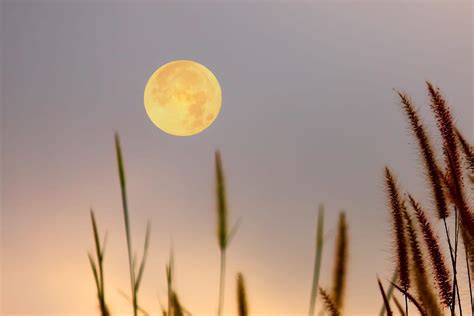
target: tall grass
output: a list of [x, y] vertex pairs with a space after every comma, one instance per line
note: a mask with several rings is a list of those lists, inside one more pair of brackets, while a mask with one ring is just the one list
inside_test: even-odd
[[[392, 189], [397, 187], [389, 185], [390, 177], [386, 174], [386, 181], [389, 194], [389, 202], [397, 238], [397, 250], [400, 258], [400, 237], [402, 233], [406, 234], [409, 241], [405, 248], [410, 250], [409, 266], [413, 274], [418, 295], [418, 302], [409, 292], [401, 275], [401, 286], [396, 286], [417, 306], [421, 306], [428, 315], [441, 315], [442, 311], [438, 304], [438, 300], [446, 307], [450, 309], [451, 315], [456, 315], [456, 294], [459, 313], [462, 315], [462, 305], [459, 293], [457, 260], [458, 252], [458, 232], [462, 237], [466, 255], [466, 267], [470, 292], [472, 293], [472, 276], [469, 272], [474, 265], [474, 215], [464, 191], [463, 172], [460, 151], [464, 153], [468, 166], [472, 166], [472, 148], [456, 127], [449, 108], [439, 89], [427, 81], [428, 95], [430, 99], [430, 106], [436, 119], [438, 131], [442, 141], [443, 165], [436, 161], [436, 153], [423, 122], [408, 95], [397, 91], [403, 109], [419, 147], [419, 154], [423, 162], [424, 170], [434, 203], [437, 217], [443, 223], [450, 254], [452, 275], [447, 266], [437, 237], [425, 212], [414, 198], [409, 195], [410, 205], [416, 218], [419, 233], [424, 241], [423, 245], [418, 242], [418, 232], [402, 202], [402, 213], [405, 219], [405, 225], [401, 227], [402, 221], [394, 216], [396, 205]], [[454, 213], [454, 237], [450, 234], [446, 220]], [[431, 280], [435, 281], [438, 297], [433, 294], [428, 286]], [[424, 261], [422, 247], [426, 249], [431, 267], [430, 269]], [[474, 305], [471, 293], [471, 306], [474, 314]], [[399, 193], [397, 198], [401, 199]]]
[[436, 282], [441, 300], [446, 307], [451, 307], [452, 299], [452, 286], [450, 274], [439, 244], [438, 238], [433, 231], [432, 225], [429, 222], [423, 210], [413, 197], [409, 196], [410, 203], [416, 215], [419, 226], [425, 242], [434, 272], [434, 278]]
[[348, 264], [348, 238], [346, 217], [344, 212], [341, 212], [339, 217], [337, 233], [336, 240], [334, 261], [333, 278], [333, 283], [332, 296], [335, 304], [338, 309], [342, 311], [343, 305], [346, 285], [346, 281]]
[[221, 316], [223, 312], [224, 301], [225, 279], [226, 257], [226, 253], [228, 242], [228, 214], [226, 198], [224, 178], [220, 153], [217, 151], [215, 155], [216, 190], [217, 202], [217, 217], [218, 221], [217, 228], [217, 235], [220, 252], [220, 273], [219, 290], [218, 311], [218, 315]]
[[104, 269], [103, 264], [105, 248], [106, 240], [106, 234], [104, 240], [101, 245], [97, 224], [94, 212], [91, 208], [90, 212], [91, 220], [93, 231], [94, 240], [96, 252], [96, 261], [91, 253], [88, 254], [89, 261], [92, 269], [95, 282], [97, 290], [100, 312], [102, 316], [109, 316], [110, 314], [106, 303], [105, 296], [105, 292]]
[[393, 311], [392, 311], [390, 306], [389, 299], [386, 294], [383, 286], [379, 278], [377, 278], [379, 289], [381, 293], [383, 300], [385, 309], [387, 316], [391, 316], [393, 315]]
[[324, 223], [324, 206], [321, 204], [319, 207], [317, 223], [316, 238], [316, 250], [314, 263], [313, 274], [312, 288], [310, 297], [309, 312], [309, 316], [313, 316], [315, 312], [315, 309], [317, 297], [317, 293], [319, 285], [319, 278], [320, 274], [322, 257], [323, 247]]
[[[433, 316], [443, 315], [443, 309], [450, 309], [451, 315], [462, 314], [462, 299], [460, 295], [458, 273], [458, 234], [463, 242], [466, 258], [467, 283], [469, 287], [471, 307], [474, 315], [472, 289], [474, 262], [474, 216], [471, 203], [464, 189], [464, 172], [470, 172], [474, 175], [473, 148], [456, 127], [449, 108], [439, 89], [427, 82], [428, 93], [442, 143], [443, 161], [437, 161], [435, 148], [427, 130], [409, 96], [397, 91], [404, 112], [419, 147], [419, 155], [423, 163], [423, 170], [433, 203], [426, 208], [432, 212], [426, 212], [423, 205], [410, 194], [403, 195], [393, 171], [386, 167], [384, 177], [393, 233], [396, 258], [396, 271], [387, 293], [378, 278], [378, 285], [383, 303], [380, 315], [394, 315], [390, 303], [394, 303], [401, 315], [408, 315], [409, 302], [414, 305], [417, 314]], [[344, 211], [340, 214], [337, 228], [331, 292], [327, 292], [319, 286], [324, 230], [324, 208], [320, 206], [317, 219], [315, 255], [308, 316], [314, 316], [318, 291], [326, 312], [330, 315], [341, 315], [344, 308], [345, 289], [347, 281], [349, 237], [347, 231], [348, 225]], [[147, 224], [141, 260], [137, 261], [137, 256], [132, 247], [130, 215], [128, 204], [124, 161], [119, 136], [115, 133], [115, 148], [122, 201], [131, 288], [131, 295], [123, 293], [132, 304], [134, 316], [139, 313], [148, 314], [138, 303], [138, 295], [143, 276], [148, 254], [150, 235], [150, 223]], [[226, 267], [226, 256], [229, 245], [238, 228], [238, 223], [229, 230], [229, 215], [223, 167], [220, 152], [215, 151], [215, 191], [217, 223], [217, 240], [220, 252], [219, 289], [217, 316], [223, 316], [224, 310]], [[94, 212], [90, 211], [95, 248], [95, 256], [89, 252], [88, 256], [97, 290], [100, 312], [102, 316], [110, 316], [105, 297], [104, 267], [105, 237], [102, 243]], [[167, 294], [168, 305], [162, 315], [171, 316], [191, 315], [181, 303], [174, 285], [174, 256], [172, 251], [166, 268]], [[239, 316], [249, 316], [248, 299], [243, 275], [239, 273], [237, 277], [237, 303]], [[433, 214], [444, 226], [451, 260], [448, 264], [429, 214]], [[395, 288], [405, 296], [404, 309], [393, 294]], [[454, 213], [454, 237], [448, 229], [447, 220], [451, 219]], [[463, 158], [467, 164], [467, 168], [463, 168]], [[456, 299], [459, 307], [456, 311]]]
[[403, 215], [404, 215], [406, 228], [408, 234], [408, 238], [411, 257], [410, 256], [411, 263], [411, 271], [417, 291], [419, 301], [423, 304], [429, 315], [442, 315], [442, 311], [437, 298], [434, 294], [427, 274], [427, 270], [425, 267], [424, 257], [419, 243], [417, 234], [410, 215], [407, 210], [404, 210]]
[[218, 315], [222, 316], [223, 314], [225, 292], [225, 282], [226, 260], [226, 254], [228, 246], [230, 243], [238, 228], [238, 221], [229, 232], [228, 225], [228, 213], [226, 192], [225, 183], [225, 178], [223, 170], [221, 156], [219, 151], [215, 151], [215, 167], [216, 187], [217, 233], [217, 237], [220, 253], [220, 269], [219, 288], [218, 311]]
[[[388, 167], [385, 167], [385, 181], [387, 193], [387, 198], [389, 202], [390, 210], [392, 218], [392, 225], [395, 239], [396, 251], [397, 265], [396, 265], [401, 285], [405, 292], [407, 292], [410, 286], [408, 251], [403, 219], [404, 202], [400, 195], [399, 189], [395, 179]], [[408, 310], [407, 297], [405, 296], [406, 313], [408, 314]]]
[[[393, 295], [394, 290], [396, 288], [392, 285], [398, 280], [398, 275], [397, 271], [395, 271], [392, 276], [390, 286], [389, 284], [389, 288], [387, 291], [386, 295], [388, 300], [389, 300], [393, 297], [395, 300], [395, 298]], [[383, 316], [384, 315], [386, 311], [386, 307], [385, 304], [382, 304], [382, 308], [380, 309], [379, 316]]]
[[136, 261], [136, 256], [133, 252], [132, 247], [131, 233], [128, 204], [127, 199], [126, 181], [124, 164], [120, 141], [118, 133], [115, 133], [115, 145], [120, 185], [122, 200], [123, 212], [125, 227], [127, 245], [130, 277], [132, 299], [133, 311], [133, 315], [137, 316], [139, 311], [138, 300], [138, 294], [145, 266], [149, 246], [150, 230], [150, 223], [147, 224], [145, 240], [144, 244], [143, 255], [137, 270]]

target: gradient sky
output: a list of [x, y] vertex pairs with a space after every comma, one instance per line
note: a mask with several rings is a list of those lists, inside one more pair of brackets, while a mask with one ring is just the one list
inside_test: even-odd
[[[382, 168], [387, 162], [399, 176], [403, 186], [419, 196], [426, 196], [414, 146], [392, 88], [407, 90], [431, 123], [423, 81], [429, 79], [441, 86], [466, 137], [473, 139], [472, 80], [472, 4], [344, 3], [141, 3], [47, 2], [9, 1], [1, 3], [1, 84], [2, 274], [2, 315], [94, 315], [96, 310], [95, 288], [86, 253], [94, 248], [88, 209], [94, 207], [101, 231], [110, 232], [105, 261], [107, 294], [113, 313], [131, 314], [128, 304], [116, 289], [130, 290], [119, 187], [113, 145], [113, 131], [120, 131], [128, 179], [134, 248], [141, 250], [147, 218], [152, 222], [151, 248], [140, 298], [145, 308], [157, 314], [159, 298], [165, 302], [165, 265], [171, 244], [175, 247], [177, 287], [183, 302], [196, 315], [213, 315], [217, 307], [219, 254], [215, 236], [213, 154], [217, 147], [222, 151], [232, 220], [242, 218], [241, 227], [229, 250], [226, 309], [230, 316], [235, 309], [235, 274], [241, 270], [246, 276], [251, 308], [256, 315], [304, 315], [307, 310], [311, 282], [316, 213], [319, 202], [326, 204], [327, 237], [321, 284], [329, 288], [336, 219], [340, 209], [346, 209], [350, 228], [350, 261], [346, 310], [348, 315], [376, 315], [381, 305], [375, 274], [389, 279], [393, 266], [382, 180]], [[148, 120], [143, 105], [143, 88], [149, 76], [162, 64], [175, 59], [193, 59], [213, 70], [224, 92], [221, 114], [210, 128], [197, 136], [181, 138], [166, 135]]]

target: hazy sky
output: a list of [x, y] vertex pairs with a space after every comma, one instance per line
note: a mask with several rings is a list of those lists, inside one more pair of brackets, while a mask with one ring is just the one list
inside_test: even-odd
[[[230, 316], [235, 310], [235, 274], [241, 270], [246, 276], [251, 308], [256, 315], [305, 315], [308, 306], [314, 251], [315, 222], [318, 203], [324, 202], [327, 208], [327, 239], [321, 284], [329, 288], [337, 211], [346, 209], [350, 230], [350, 261], [346, 310], [348, 315], [376, 315], [381, 304], [375, 274], [388, 279], [393, 270], [389, 227], [382, 182], [382, 167], [387, 163], [396, 171], [404, 187], [426, 197], [415, 149], [392, 88], [405, 89], [430, 121], [423, 80], [432, 80], [444, 90], [462, 130], [473, 140], [472, 79], [472, 4], [344, 3], [147, 3], [41, 2], [18, 1], [1, 3], [1, 45], [2, 235], [2, 315], [93, 315], [96, 311], [96, 293], [86, 253], [94, 248], [88, 209], [95, 208], [101, 231], [110, 232], [105, 261], [107, 294], [113, 313], [130, 315], [129, 305], [116, 289], [130, 290], [120, 195], [113, 145], [113, 131], [120, 131], [127, 170], [134, 247], [141, 250], [147, 218], [152, 222], [151, 249], [140, 297], [143, 307], [157, 314], [160, 300], [165, 303], [165, 266], [170, 246], [175, 245], [177, 288], [185, 306], [197, 315], [213, 315], [217, 307], [219, 254], [215, 236], [213, 154], [217, 147], [222, 151], [232, 220], [242, 219], [240, 229], [229, 250], [226, 309]], [[191, 59], [206, 65], [218, 77], [223, 93], [222, 111], [212, 127], [197, 136], [181, 138], [170, 136], [157, 129], [147, 118], [142, 101], [145, 82], [157, 67], [174, 59]]]

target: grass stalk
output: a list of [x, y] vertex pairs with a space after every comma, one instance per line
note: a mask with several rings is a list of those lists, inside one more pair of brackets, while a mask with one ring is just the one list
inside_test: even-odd
[[396, 297], [397, 296], [393, 296], [393, 300], [401, 316], [406, 316], [405, 311], [402, 305], [398, 300]]
[[136, 293], [135, 288], [135, 273], [133, 255], [129, 215], [127, 196], [126, 185], [126, 180], [122, 152], [118, 132], [115, 135], [115, 145], [119, 176], [123, 211], [124, 219], [127, 245], [129, 266], [130, 279], [132, 298], [131, 297], [133, 308], [133, 315], [137, 316], [138, 312], [138, 305]]
[[226, 252], [224, 248], [222, 251], [221, 249], [220, 260], [220, 268], [219, 289], [219, 298], [218, 311], [218, 315], [221, 316], [223, 315], [223, 309], [225, 290], [225, 279], [226, 259]]
[[238, 228], [239, 222], [236, 223], [229, 232], [228, 227], [228, 213], [224, 174], [222, 166], [222, 162], [220, 152], [216, 150], [215, 155], [215, 166], [216, 188], [216, 194], [217, 226], [217, 237], [220, 253], [220, 270], [219, 285], [218, 308], [218, 316], [223, 315], [225, 293], [226, 256], [227, 249], [230, 242], [233, 238]]
[[97, 289], [99, 304], [100, 311], [102, 316], [109, 316], [110, 314], [106, 304], [105, 297], [105, 289], [104, 272], [103, 263], [105, 247], [106, 239], [106, 235], [102, 244], [102, 246], [100, 242], [98, 228], [94, 212], [91, 208], [90, 213], [91, 218], [95, 247], [96, 251], [97, 263], [95, 261], [93, 257], [90, 253], [88, 255], [90, 264], [93, 272], [96, 285]]
[[126, 180], [123, 156], [119, 137], [118, 133], [115, 133], [115, 145], [118, 168], [122, 201], [123, 213], [125, 226], [126, 238], [128, 255], [131, 289], [132, 297], [131, 297], [133, 309], [133, 315], [137, 316], [139, 310], [138, 299], [138, 293], [143, 274], [148, 252], [150, 235], [150, 223], [147, 224], [145, 240], [142, 259], [139, 266], [138, 271], [136, 271], [136, 258], [133, 252], [132, 246], [130, 222], [127, 194], [126, 185]]
[[406, 299], [407, 299], [414, 304], [421, 316], [428, 316], [428, 315], [423, 306], [416, 298], [403, 288], [394, 283], [393, 282], [394, 287], [401, 292], [401, 293], [405, 295]]
[[320, 205], [318, 213], [317, 225], [316, 238], [316, 251], [314, 263], [313, 274], [312, 287], [310, 299], [309, 312], [309, 316], [313, 316], [315, 312], [316, 301], [317, 299], [317, 294], [319, 283], [319, 279], [321, 266], [323, 247], [324, 223], [324, 206]]

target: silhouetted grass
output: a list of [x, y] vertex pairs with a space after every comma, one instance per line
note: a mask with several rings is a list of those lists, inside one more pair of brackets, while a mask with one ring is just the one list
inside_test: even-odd
[[238, 315], [241, 316], [248, 316], [249, 312], [248, 310], [247, 293], [246, 295], [245, 281], [243, 275], [240, 273], [238, 273], [237, 278], [237, 293], [238, 311]]
[[392, 316], [393, 314], [393, 312], [390, 306], [389, 299], [388, 299], [382, 284], [379, 278], [377, 278], [378, 284], [383, 300], [387, 316]]
[[135, 256], [132, 249], [132, 245], [130, 223], [127, 197], [126, 182], [125, 171], [122, 152], [118, 132], [115, 135], [115, 145], [119, 176], [123, 210], [127, 245], [131, 287], [133, 311], [134, 316], [137, 316], [138, 312], [138, 294], [143, 274], [148, 251], [149, 244], [150, 224], [147, 224], [146, 234], [142, 259], [137, 272], [136, 269]]
[[345, 292], [346, 284], [346, 278], [348, 263], [348, 243], [347, 226], [345, 213], [341, 212], [339, 217], [337, 234], [336, 239], [334, 262], [333, 277], [333, 282], [332, 297], [335, 304], [338, 309], [342, 310]]
[[425, 173], [428, 177], [432, 193], [438, 213], [438, 217], [442, 219], [448, 217], [449, 213], [439, 172], [438, 173], [439, 168], [435, 158], [434, 150], [429, 139], [425, 128], [421, 120], [408, 95], [400, 92], [397, 92], [401, 100], [401, 103], [406, 114], [412, 130], [418, 142], [420, 150], [420, 155], [423, 159], [425, 168]]
[[[394, 289], [393, 283], [395, 283], [398, 279], [398, 275], [397, 271], [395, 271], [392, 276], [390, 286], [389, 284], [389, 288], [386, 294], [387, 295], [387, 299], [389, 300], [391, 299], [393, 295]], [[385, 303], [384, 305], [383, 303], [381, 310], [380, 308], [379, 316], [381, 316], [385, 315], [386, 311]]]
[[106, 239], [106, 235], [102, 244], [100, 243], [98, 228], [93, 210], [91, 209], [90, 213], [96, 252], [97, 263], [94, 259], [91, 253], [88, 254], [89, 261], [92, 269], [97, 290], [100, 311], [102, 316], [109, 316], [110, 314], [106, 304], [105, 297], [105, 292], [104, 269], [103, 264]]
[[411, 264], [411, 271], [416, 287], [419, 300], [426, 310], [429, 315], [442, 315], [442, 311], [437, 298], [434, 294], [428, 277], [422, 252], [418, 241], [418, 237], [410, 216], [406, 209], [403, 214], [406, 222], [406, 228], [408, 235], [408, 239], [410, 246], [411, 256], [410, 260]]
[[[392, 225], [396, 258], [396, 271], [387, 293], [379, 279], [378, 284], [383, 302], [381, 314], [394, 315], [389, 302], [394, 303], [401, 315], [408, 315], [408, 302], [414, 305], [418, 314], [433, 316], [443, 315], [443, 307], [449, 307], [452, 315], [456, 314], [456, 293], [460, 316], [462, 314], [457, 275], [458, 234], [461, 235], [465, 249], [468, 280], [472, 307], [474, 312], [472, 293], [472, 270], [474, 266], [474, 216], [471, 203], [464, 192], [463, 173], [473, 171], [473, 148], [455, 126], [449, 107], [438, 89], [427, 83], [432, 108], [442, 140], [443, 162], [436, 161], [436, 150], [418, 113], [407, 95], [397, 91], [403, 108], [419, 146], [419, 154], [423, 162], [423, 172], [427, 178], [427, 184], [433, 199], [436, 218], [443, 222], [450, 253], [452, 274], [446, 261], [438, 238], [427, 214], [412, 196], [408, 195], [408, 210], [393, 172], [385, 167], [385, 184]], [[324, 211], [321, 205], [318, 215], [316, 234], [316, 248], [309, 308], [309, 316], [313, 316], [316, 306], [318, 289], [326, 312], [330, 315], [341, 315], [344, 305], [348, 265], [348, 250], [349, 240], [345, 213], [340, 214], [337, 229], [331, 295], [319, 286], [324, 230]], [[130, 275], [131, 295], [121, 292], [132, 304], [134, 316], [148, 314], [138, 303], [138, 295], [143, 276], [148, 253], [150, 236], [150, 223], [147, 224], [142, 257], [138, 263], [132, 247], [130, 215], [128, 205], [124, 161], [119, 136], [115, 133], [115, 148], [120, 184]], [[228, 247], [238, 227], [238, 222], [229, 230], [229, 214], [221, 155], [217, 150], [215, 156], [215, 191], [217, 223], [217, 240], [220, 252], [219, 290], [217, 315], [222, 316], [224, 312], [226, 257]], [[90, 211], [96, 252], [95, 258], [89, 252], [89, 259], [97, 290], [101, 316], [110, 314], [105, 301], [104, 270], [103, 265], [105, 242], [101, 243], [94, 213]], [[166, 311], [163, 306], [163, 316], [191, 315], [183, 306], [174, 286], [174, 257], [172, 251], [166, 268], [167, 294], [168, 305]], [[248, 301], [243, 275], [239, 273], [237, 277], [237, 303], [239, 316], [249, 316]], [[405, 296], [405, 310], [399, 303], [393, 293], [395, 288]], [[454, 213], [454, 238], [448, 231], [447, 219]], [[463, 158], [467, 163], [467, 168], [463, 168]], [[436, 292], [432, 287], [434, 283]]]
[[321, 204], [319, 207], [317, 223], [316, 238], [316, 248], [314, 264], [313, 273], [312, 289], [311, 292], [309, 310], [309, 316], [313, 316], [314, 315], [317, 297], [317, 292], [319, 285], [319, 277], [321, 268], [321, 264], [323, 247], [324, 223], [324, 206]]
[[452, 300], [452, 284], [450, 280], [451, 278], [443, 255], [440, 248], [438, 238], [433, 231], [431, 225], [426, 217], [425, 213], [414, 199], [413, 197], [409, 196], [410, 203], [416, 215], [418, 223], [426, 245], [434, 273], [434, 279], [436, 280], [439, 296], [446, 307], [450, 307]]
[[226, 255], [227, 249], [238, 228], [239, 221], [234, 225], [231, 231], [228, 230], [228, 213], [226, 192], [225, 185], [225, 180], [220, 152], [216, 150], [215, 157], [215, 170], [216, 182], [217, 226], [217, 236], [220, 252], [220, 275], [219, 290], [218, 311], [218, 315], [222, 316], [224, 305], [225, 274], [226, 266]]
[[[410, 286], [408, 252], [408, 248], [407, 244], [403, 218], [404, 202], [400, 196], [400, 193], [395, 179], [390, 170], [386, 166], [385, 171], [385, 182], [392, 220], [392, 225], [394, 233], [397, 259], [397, 265], [396, 265], [402, 288], [407, 292]], [[406, 309], [408, 309], [407, 302], [407, 297], [406, 300]]]

